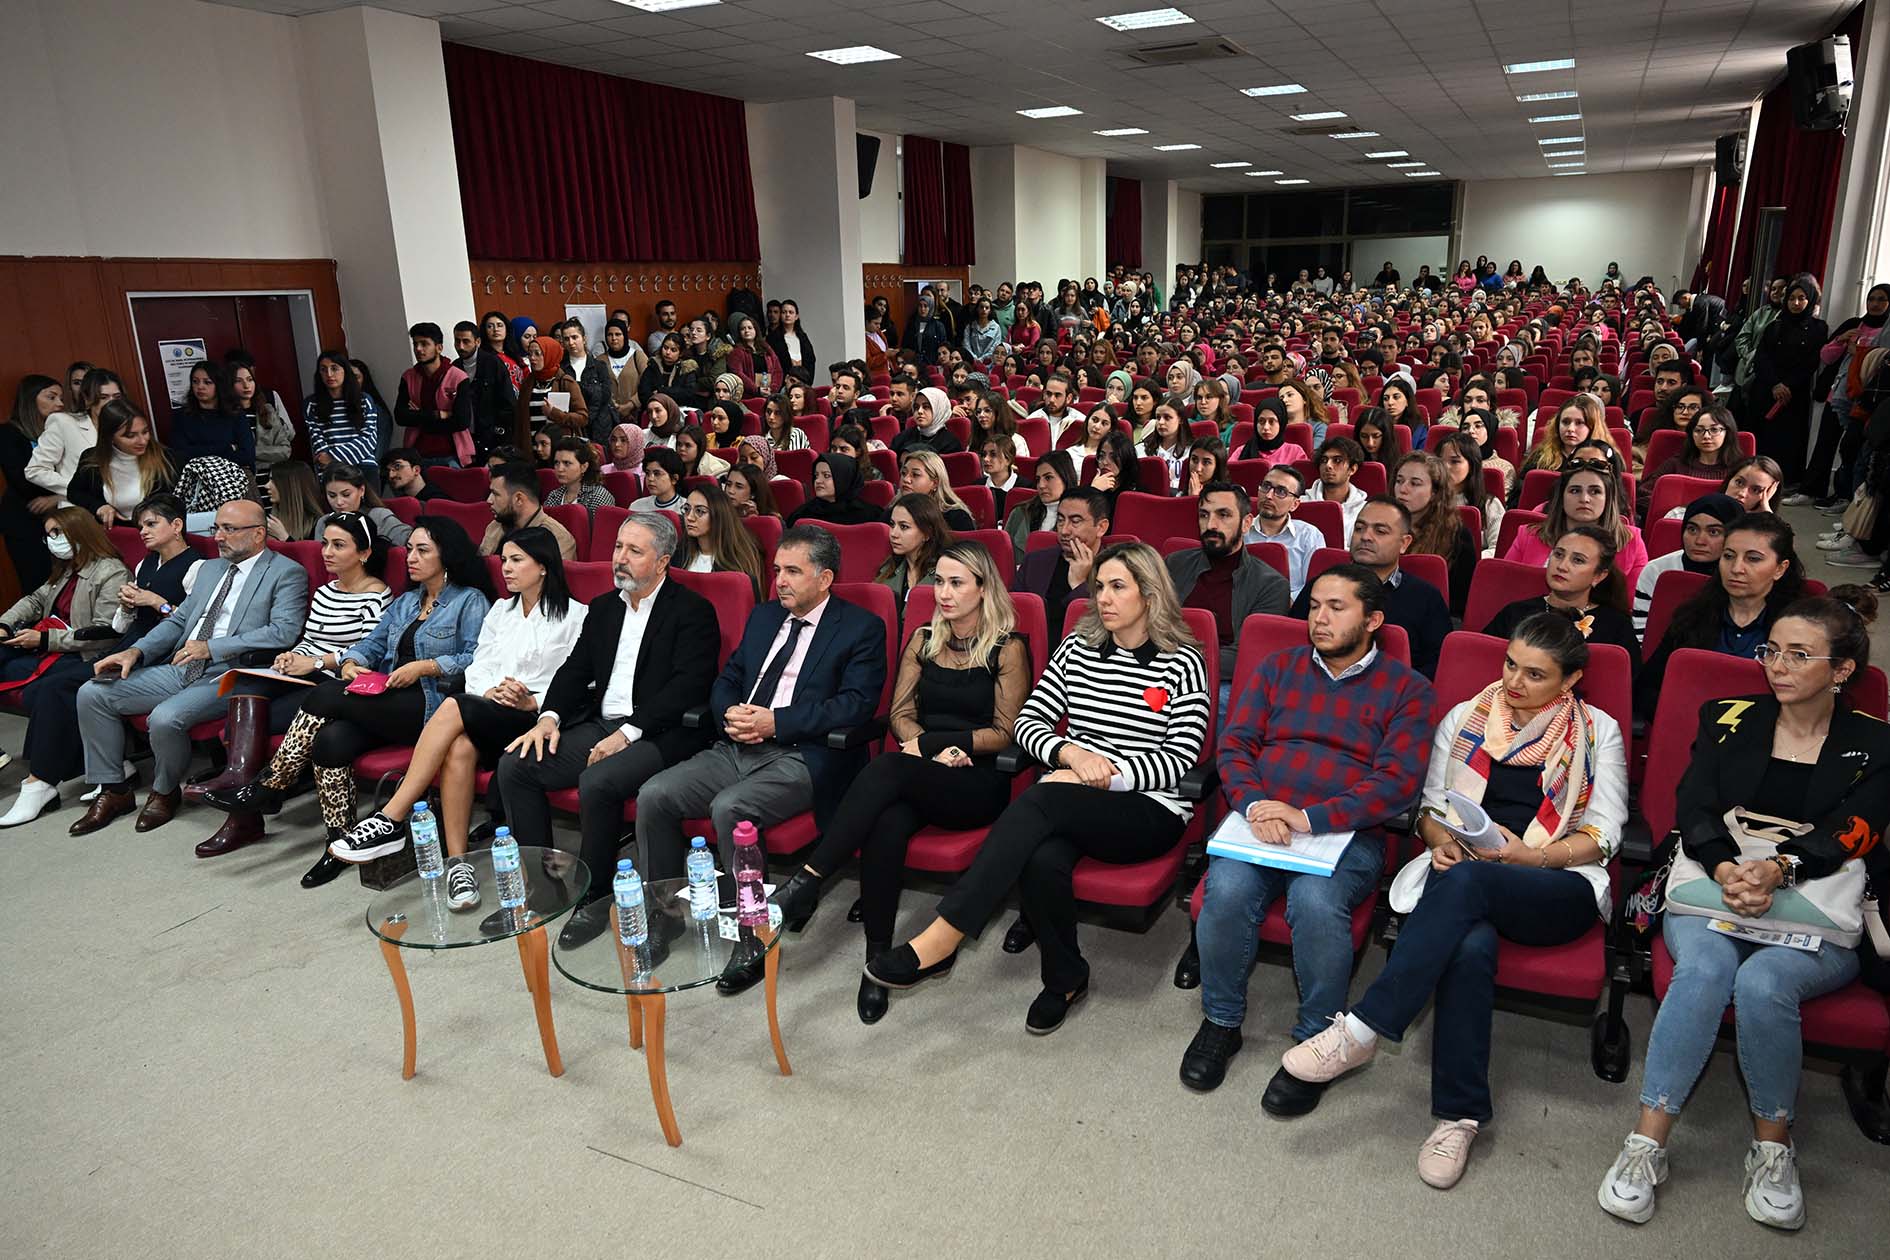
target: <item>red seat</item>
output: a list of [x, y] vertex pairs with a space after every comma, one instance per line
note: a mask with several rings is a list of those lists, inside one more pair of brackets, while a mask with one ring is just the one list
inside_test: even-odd
[[1152, 545], [1170, 537], [1195, 533], [1198, 527], [1196, 499], [1192, 496], [1172, 497], [1130, 491], [1117, 496], [1112, 533], [1131, 535]]
[[879, 479], [897, 486], [899, 478], [898, 455], [890, 450], [869, 450], [868, 461], [880, 475]]
[[1644, 655], [1651, 658], [1661, 642], [1676, 610], [1710, 581], [1714, 575], [1690, 572], [1684, 569], [1674, 569], [1659, 575], [1651, 599], [1645, 632], [1642, 637]]
[[[1647, 517], [1649, 523], [1660, 520], [1675, 508], [1682, 508], [1703, 495], [1720, 492], [1721, 482], [1717, 479], [1668, 474], [1658, 479], [1652, 486]], [[1650, 544], [1650, 559], [1653, 554]]]
[[[1250, 615], [1243, 623], [1238, 641], [1235, 675], [1237, 679], [1247, 679], [1258, 662], [1277, 652], [1305, 645], [1309, 642], [1307, 622], [1303, 619], [1282, 615], [1256, 613]], [[1387, 623], [1380, 630], [1376, 642], [1380, 650], [1390, 657], [1408, 665], [1410, 658], [1408, 635], [1402, 627]]]
[[[1448, 601], [1449, 596], [1448, 577], [1448, 566], [1442, 557], [1407, 553], [1399, 560], [1400, 567], [1410, 576], [1426, 582], [1433, 587]], [[1351, 560], [1349, 551], [1336, 548], [1319, 548], [1313, 554], [1308, 565], [1307, 579], [1309, 584], [1328, 569]]]
[[998, 524], [992, 490], [987, 484], [954, 486], [954, 491], [970, 511], [977, 529], [988, 530], [996, 528]]
[[771, 594], [773, 589], [774, 556], [784, 529], [781, 518], [774, 516], [756, 515], [742, 518], [743, 525], [757, 541], [762, 553], [763, 586], [765, 591]]
[[818, 453], [809, 448], [794, 450], [777, 450], [776, 455], [777, 468], [779, 476], [791, 478], [805, 485], [810, 485], [813, 467]]
[[382, 578], [388, 587], [390, 601], [403, 592], [408, 586], [408, 577], [406, 563], [407, 548], [397, 546], [389, 549]]
[[[1881, 1056], [1890, 1040], [1890, 1009], [1886, 1008], [1884, 997], [1857, 980], [1839, 989], [1803, 1002], [1800, 1009], [1802, 1036], [1806, 1044], [1827, 1049]], [[1656, 937], [1652, 952], [1652, 977], [1656, 997], [1664, 1000], [1675, 967], [1663, 939]], [[1723, 1020], [1729, 1025], [1734, 1022], [1734, 1012], [1729, 1005]]]
[[[427, 468], [424, 473], [426, 481], [439, 490], [446, 499], [467, 503], [484, 503], [490, 488], [490, 474], [486, 468], [456, 468], [437, 466]], [[437, 503], [438, 499], [427, 502]]]
[[322, 559], [322, 544], [317, 541], [303, 540], [281, 541], [270, 539], [267, 543], [269, 549], [294, 559], [302, 566], [307, 574], [311, 592], [317, 587], [331, 580], [332, 575], [328, 571]]
[[412, 526], [425, 509], [425, 502], [413, 496], [391, 496], [383, 500], [384, 505], [404, 524]]
[[[592, 527], [591, 510], [581, 505], [552, 505], [544, 509], [546, 514], [565, 528], [571, 535], [574, 541], [574, 556], [580, 558], [590, 555]], [[611, 543], [614, 548], [614, 532]]]
[[371, 780], [375, 783], [373, 798], [377, 808], [389, 783], [402, 777], [409, 767], [414, 749], [404, 744], [370, 750], [356, 758], [352, 768], [356, 779]]
[[1525, 528], [1533, 528], [1545, 520], [1545, 514], [1540, 510], [1516, 508], [1506, 512], [1498, 526], [1498, 536], [1494, 553], [1497, 558], [1505, 556], [1518, 535]]
[[1349, 541], [1345, 536], [1343, 507], [1341, 503], [1328, 501], [1315, 497], [1307, 497], [1301, 499], [1293, 514], [1295, 519], [1305, 521], [1320, 529], [1328, 548], [1346, 549]]
[[723, 667], [739, 642], [756, 602], [752, 584], [745, 575], [737, 572], [692, 573], [673, 566], [668, 572], [679, 584], [707, 598], [715, 608], [719, 635], [717, 662], [718, 671]]
[[437, 516], [452, 520], [461, 525], [476, 547], [494, 520], [492, 510], [482, 497], [478, 502], [468, 502], [445, 498], [437, 498], [427, 501], [423, 516]]
[[885, 524], [874, 522], [846, 525], [810, 520], [804, 523], [827, 530], [834, 535], [841, 545], [842, 565], [837, 581], [849, 583], [871, 583], [881, 565], [890, 554], [890, 530]]
[[981, 484], [984, 478], [981, 460], [977, 454], [965, 450], [941, 456], [949, 484], [955, 488]]
[[617, 505], [626, 508], [637, 498], [641, 496], [641, 485], [640, 476], [626, 471], [613, 471], [602, 474], [601, 483], [610, 494]]
[[980, 543], [991, 553], [994, 566], [1008, 588], [1014, 576], [1016, 564], [1011, 536], [1003, 529], [985, 528], [958, 534], [960, 540]]
[[1643, 532], [1644, 545], [1650, 560], [1681, 549], [1683, 539], [1684, 521], [1653, 516], [1651, 512]]
[[614, 567], [610, 562], [569, 561], [564, 564], [564, 573], [572, 598], [578, 602], [587, 604], [592, 600], [609, 592], [615, 588]]
[[1480, 559], [1475, 567], [1466, 601], [1463, 622], [1465, 629], [1481, 632], [1509, 603], [1546, 594], [1546, 568], [1495, 558]]
[[541, 499], [548, 496], [559, 484], [555, 470], [542, 468], [537, 470], [537, 478], [538, 488]]
[[1021, 418], [1016, 421], [1016, 432], [1024, 438], [1029, 455], [1034, 458], [1041, 458], [1051, 450], [1049, 421], [1041, 418]]
[[806, 501], [808, 490], [805, 484], [791, 478], [777, 477], [770, 480], [770, 491], [775, 501], [778, 512], [784, 518], [789, 515]]
[[218, 559], [220, 554], [215, 538], [207, 535], [185, 534], [185, 540], [200, 555], [207, 559]]
[[860, 498], [884, 511], [888, 511], [898, 496], [898, 490], [896, 482], [882, 479], [864, 482], [859, 488]]
[[108, 535], [128, 569], [135, 574], [137, 567], [147, 554], [140, 532], [135, 528], [127, 526], [113, 526], [108, 529]]
[[[1679, 455], [1683, 449], [1686, 435], [1681, 429], [1662, 429], [1652, 433], [1648, 442], [1647, 453], [1643, 466], [1643, 472], [1651, 471], [1667, 459]], [[1737, 447], [1741, 457], [1756, 454], [1756, 435], [1749, 431], [1741, 431], [1736, 438]]]
[[616, 538], [623, 522], [630, 515], [627, 506], [611, 507], [598, 508], [590, 523], [588, 546], [577, 553], [580, 559], [596, 562], [608, 562], [613, 559]]

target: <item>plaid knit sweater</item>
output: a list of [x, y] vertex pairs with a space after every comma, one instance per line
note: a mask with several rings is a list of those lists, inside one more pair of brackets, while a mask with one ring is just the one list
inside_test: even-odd
[[1318, 663], [1309, 645], [1269, 655], [1248, 678], [1239, 682], [1218, 743], [1218, 766], [1229, 807], [1242, 812], [1259, 800], [1278, 800], [1306, 812], [1313, 833], [1378, 829], [1416, 803], [1421, 795], [1434, 728], [1432, 687], [1423, 676], [1381, 652], [1364, 671], [1335, 683]]

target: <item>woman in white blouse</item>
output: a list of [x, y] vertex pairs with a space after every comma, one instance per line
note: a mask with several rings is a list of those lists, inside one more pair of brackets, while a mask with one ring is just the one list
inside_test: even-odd
[[588, 609], [570, 596], [558, 542], [542, 527], [525, 527], [506, 535], [501, 550], [504, 584], [513, 597], [494, 604], [484, 620], [472, 660], [465, 673], [463, 694], [444, 699], [423, 729], [406, 774], [388, 803], [346, 832], [336, 844], [352, 848], [357, 862], [400, 849], [408, 840], [407, 814], [439, 778], [441, 836], [448, 856], [447, 883], [450, 907], [456, 910], [472, 909], [481, 898], [471, 863], [465, 862], [476, 774], [480, 766], [494, 767], [507, 744], [531, 727], [555, 671], [573, 649]]
[[124, 396], [123, 382], [117, 374], [108, 369], [93, 367], [84, 374], [79, 398], [70, 411], [57, 413], [48, 418], [25, 468], [28, 480], [41, 491], [63, 498], [82, 456], [96, 445], [98, 416], [105, 404]]

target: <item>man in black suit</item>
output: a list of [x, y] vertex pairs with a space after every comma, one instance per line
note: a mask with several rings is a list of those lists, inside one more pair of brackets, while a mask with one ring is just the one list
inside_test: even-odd
[[708, 599], [668, 578], [668, 565], [677, 541], [672, 523], [660, 513], [635, 512], [620, 525], [612, 555], [616, 589], [593, 600], [573, 652], [553, 676], [538, 723], [510, 745], [496, 772], [510, 827], [530, 844], [546, 843], [552, 831], [547, 791], [579, 788], [581, 855], [591, 875], [586, 898], [560, 931], [561, 946], [572, 949], [597, 936], [608, 925], [613, 877], [624, 832], [624, 807], [652, 777], [703, 749], [709, 733], [684, 727], [683, 713], [706, 702], [714, 679], [719, 635], [715, 609]]
[[1111, 527], [1109, 495], [1090, 487], [1069, 487], [1056, 508], [1057, 549], [1042, 548], [1025, 556], [1018, 570], [1013, 590], [1038, 595], [1044, 602], [1049, 636], [1053, 642], [1061, 640], [1066, 609], [1071, 600], [1085, 597], [1094, 562]]
[[[840, 799], [864, 760], [866, 748], [829, 748], [829, 734], [866, 723], [877, 711], [888, 667], [885, 625], [877, 616], [830, 594], [842, 555], [833, 534], [814, 526], [797, 526], [784, 532], [774, 560], [777, 600], [757, 607], [710, 694], [709, 713], [717, 738], [707, 749], [650, 779], [637, 795], [637, 828], [646, 876], [654, 881], [684, 874], [684, 819], [708, 816], [717, 839], [722, 871], [734, 871], [734, 827], [743, 820], [764, 828], [813, 807], [820, 822]], [[740, 993], [761, 977], [763, 957], [758, 952], [733, 964], [717, 985], [723, 993]]]

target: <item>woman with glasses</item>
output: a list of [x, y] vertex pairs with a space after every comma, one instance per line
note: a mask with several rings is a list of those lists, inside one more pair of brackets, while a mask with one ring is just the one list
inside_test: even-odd
[[[1729, 1006], [1737, 1012], [1738, 1057], [1752, 1133], [1742, 1159], [1743, 1208], [1756, 1223], [1783, 1230], [1798, 1230], [1807, 1219], [1791, 1124], [1802, 1071], [1801, 1004], [1840, 988], [1859, 974], [1866, 880], [1890, 875], [1890, 850], [1858, 842], [1860, 833], [1872, 839], [1890, 814], [1890, 726], [1852, 710], [1842, 692], [1866, 671], [1876, 599], [1865, 587], [1840, 587], [1826, 597], [1790, 601], [1752, 651], [1764, 665], [1768, 692], [1750, 698], [1713, 700], [1702, 706], [1691, 760], [1677, 788], [1675, 816], [1680, 848], [1666, 885], [1667, 907], [1661, 929], [1674, 970], [1648, 1039], [1638, 1121], [1597, 1191], [1600, 1207], [1619, 1218], [1642, 1224], [1655, 1213], [1657, 1187], [1668, 1178], [1668, 1135], [1713, 1052]], [[1814, 950], [1756, 943], [1713, 930], [1715, 916], [1766, 929], [1768, 914], [1784, 912], [1788, 896], [1797, 906], [1816, 905], [1832, 926]], [[1775, 844], [1735, 835], [1729, 821], [1737, 809], [1803, 827]]]
[[765, 586], [760, 548], [754, 537], [741, 522], [742, 514], [726, 492], [718, 486], [698, 486], [690, 490], [682, 509], [683, 535], [675, 562], [680, 569], [691, 572], [740, 572], [749, 578], [758, 600], [762, 597]]
[[1737, 424], [1730, 411], [1723, 407], [1714, 406], [1694, 413], [1685, 425], [1685, 444], [1679, 453], [1668, 457], [1641, 478], [1637, 492], [1638, 505], [1637, 514], [1644, 517], [1650, 505], [1654, 484], [1665, 475], [1719, 479], [1724, 477], [1732, 464], [1739, 457]]
[[1632, 454], [1638, 466], [1644, 466], [1653, 433], [1665, 430], [1685, 430], [1697, 414], [1716, 405], [1711, 391], [1703, 387], [1688, 385], [1678, 390], [1661, 403], [1643, 412], [1633, 436]]

